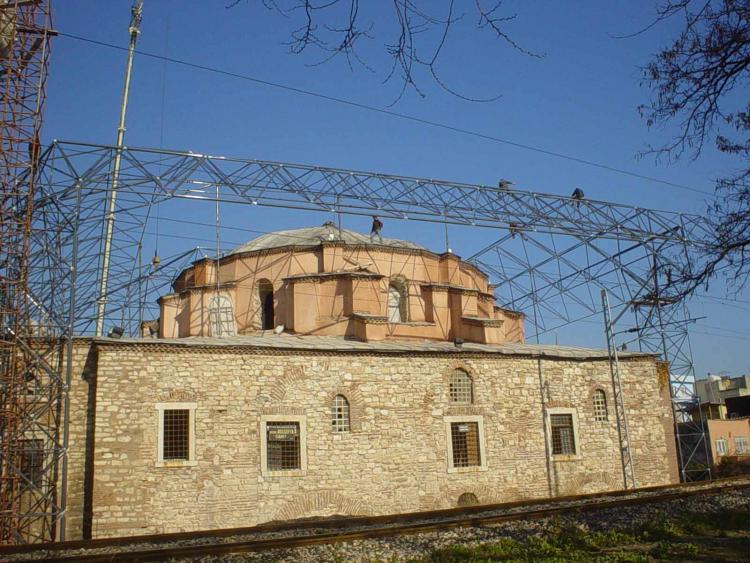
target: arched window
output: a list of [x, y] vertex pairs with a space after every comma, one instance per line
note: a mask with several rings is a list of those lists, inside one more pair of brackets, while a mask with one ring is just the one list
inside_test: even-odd
[[345, 396], [341, 395], [336, 395], [331, 410], [332, 427], [334, 432], [341, 433], [350, 431], [350, 410], [349, 403]]
[[403, 278], [396, 278], [391, 281], [388, 290], [388, 321], [394, 323], [408, 322], [408, 294], [406, 282]]
[[264, 330], [270, 330], [274, 328], [274, 305], [273, 284], [268, 280], [260, 280], [257, 285], [258, 289], [258, 294], [260, 306], [261, 328]]
[[593, 402], [595, 421], [606, 421], [608, 417], [605, 392], [600, 389], [596, 389], [593, 394]]
[[468, 373], [463, 370], [457, 368], [451, 375], [449, 385], [450, 402], [453, 404], [467, 405], [473, 403], [473, 383], [471, 378]]
[[215, 337], [236, 336], [236, 329], [231, 300], [226, 296], [215, 296], [210, 300], [208, 309], [209, 317], [209, 327], [210, 335]]

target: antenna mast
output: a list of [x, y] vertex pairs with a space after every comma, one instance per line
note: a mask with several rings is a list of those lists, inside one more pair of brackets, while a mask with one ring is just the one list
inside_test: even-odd
[[129, 27], [130, 40], [128, 51], [124, 83], [113, 166], [111, 188], [108, 195], [104, 239], [101, 264], [99, 293], [96, 310], [96, 336], [102, 336], [103, 334], [109, 267], [111, 250], [115, 219], [117, 192], [119, 185], [119, 177], [124, 141], [126, 115], [127, 109], [134, 54], [140, 30], [142, 16], [143, 0], [135, 0], [131, 9], [131, 19]]

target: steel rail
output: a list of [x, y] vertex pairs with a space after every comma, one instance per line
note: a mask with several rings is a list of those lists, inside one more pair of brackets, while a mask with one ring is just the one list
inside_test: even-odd
[[[408, 535], [454, 528], [468, 527], [522, 520], [536, 520], [552, 516], [668, 501], [703, 495], [713, 495], [750, 488], [750, 477], [717, 480], [710, 483], [689, 483], [537, 500], [370, 517], [338, 517], [325, 520], [297, 521], [264, 524], [252, 527], [63, 542], [59, 543], [0, 548], [0, 558], [15, 555], [14, 561], [104, 562], [109, 561], [153, 561], [224, 554], [298, 548], [322, 544], [349, 542], [356, 540]], [[233, 536], [282, 534], [292, 532], [309, 532], [305, 535], [254, 538], [216, 543]], [[81, 550], [97, 550], [121, 548], [121, 552], [80, 553]], [[201, 540], [206, 541], [189, 545], [157, 545]], [[29, 559], [22, 559], [23, 554], [27, 554]]]

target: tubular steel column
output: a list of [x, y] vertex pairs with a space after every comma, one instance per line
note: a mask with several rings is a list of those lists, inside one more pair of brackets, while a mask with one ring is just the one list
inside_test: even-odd
[[609, 304], [606, 290], [602, 289], [601, 293], [608, 352], [610, 361], [610, 367], [614, 393], [614, 399], [623, 475], [625, 489], [631, 489], [636, 487], [636, 480], [629, 439], [629, 431], [620, 374], [619, 364]]

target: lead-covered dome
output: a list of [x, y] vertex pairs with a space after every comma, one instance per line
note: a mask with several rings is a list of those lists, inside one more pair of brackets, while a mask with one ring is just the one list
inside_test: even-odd
[[346, 229], [340, 229], [333, 222], [326, 222], [321, 226], [271, 232], [256, 238], [230, 251], [226, 256], [250, 252], [278, 248], [295, 246], [300, 247], [310, 247], [317, 246], [324, 242], [342, 242], [349, 245], [367, 245], [424, 250], [425, 248], [415, 243], [404, 240], [383, 237], [382, 241], [372, 242], [367, 234], [361, 233]]

